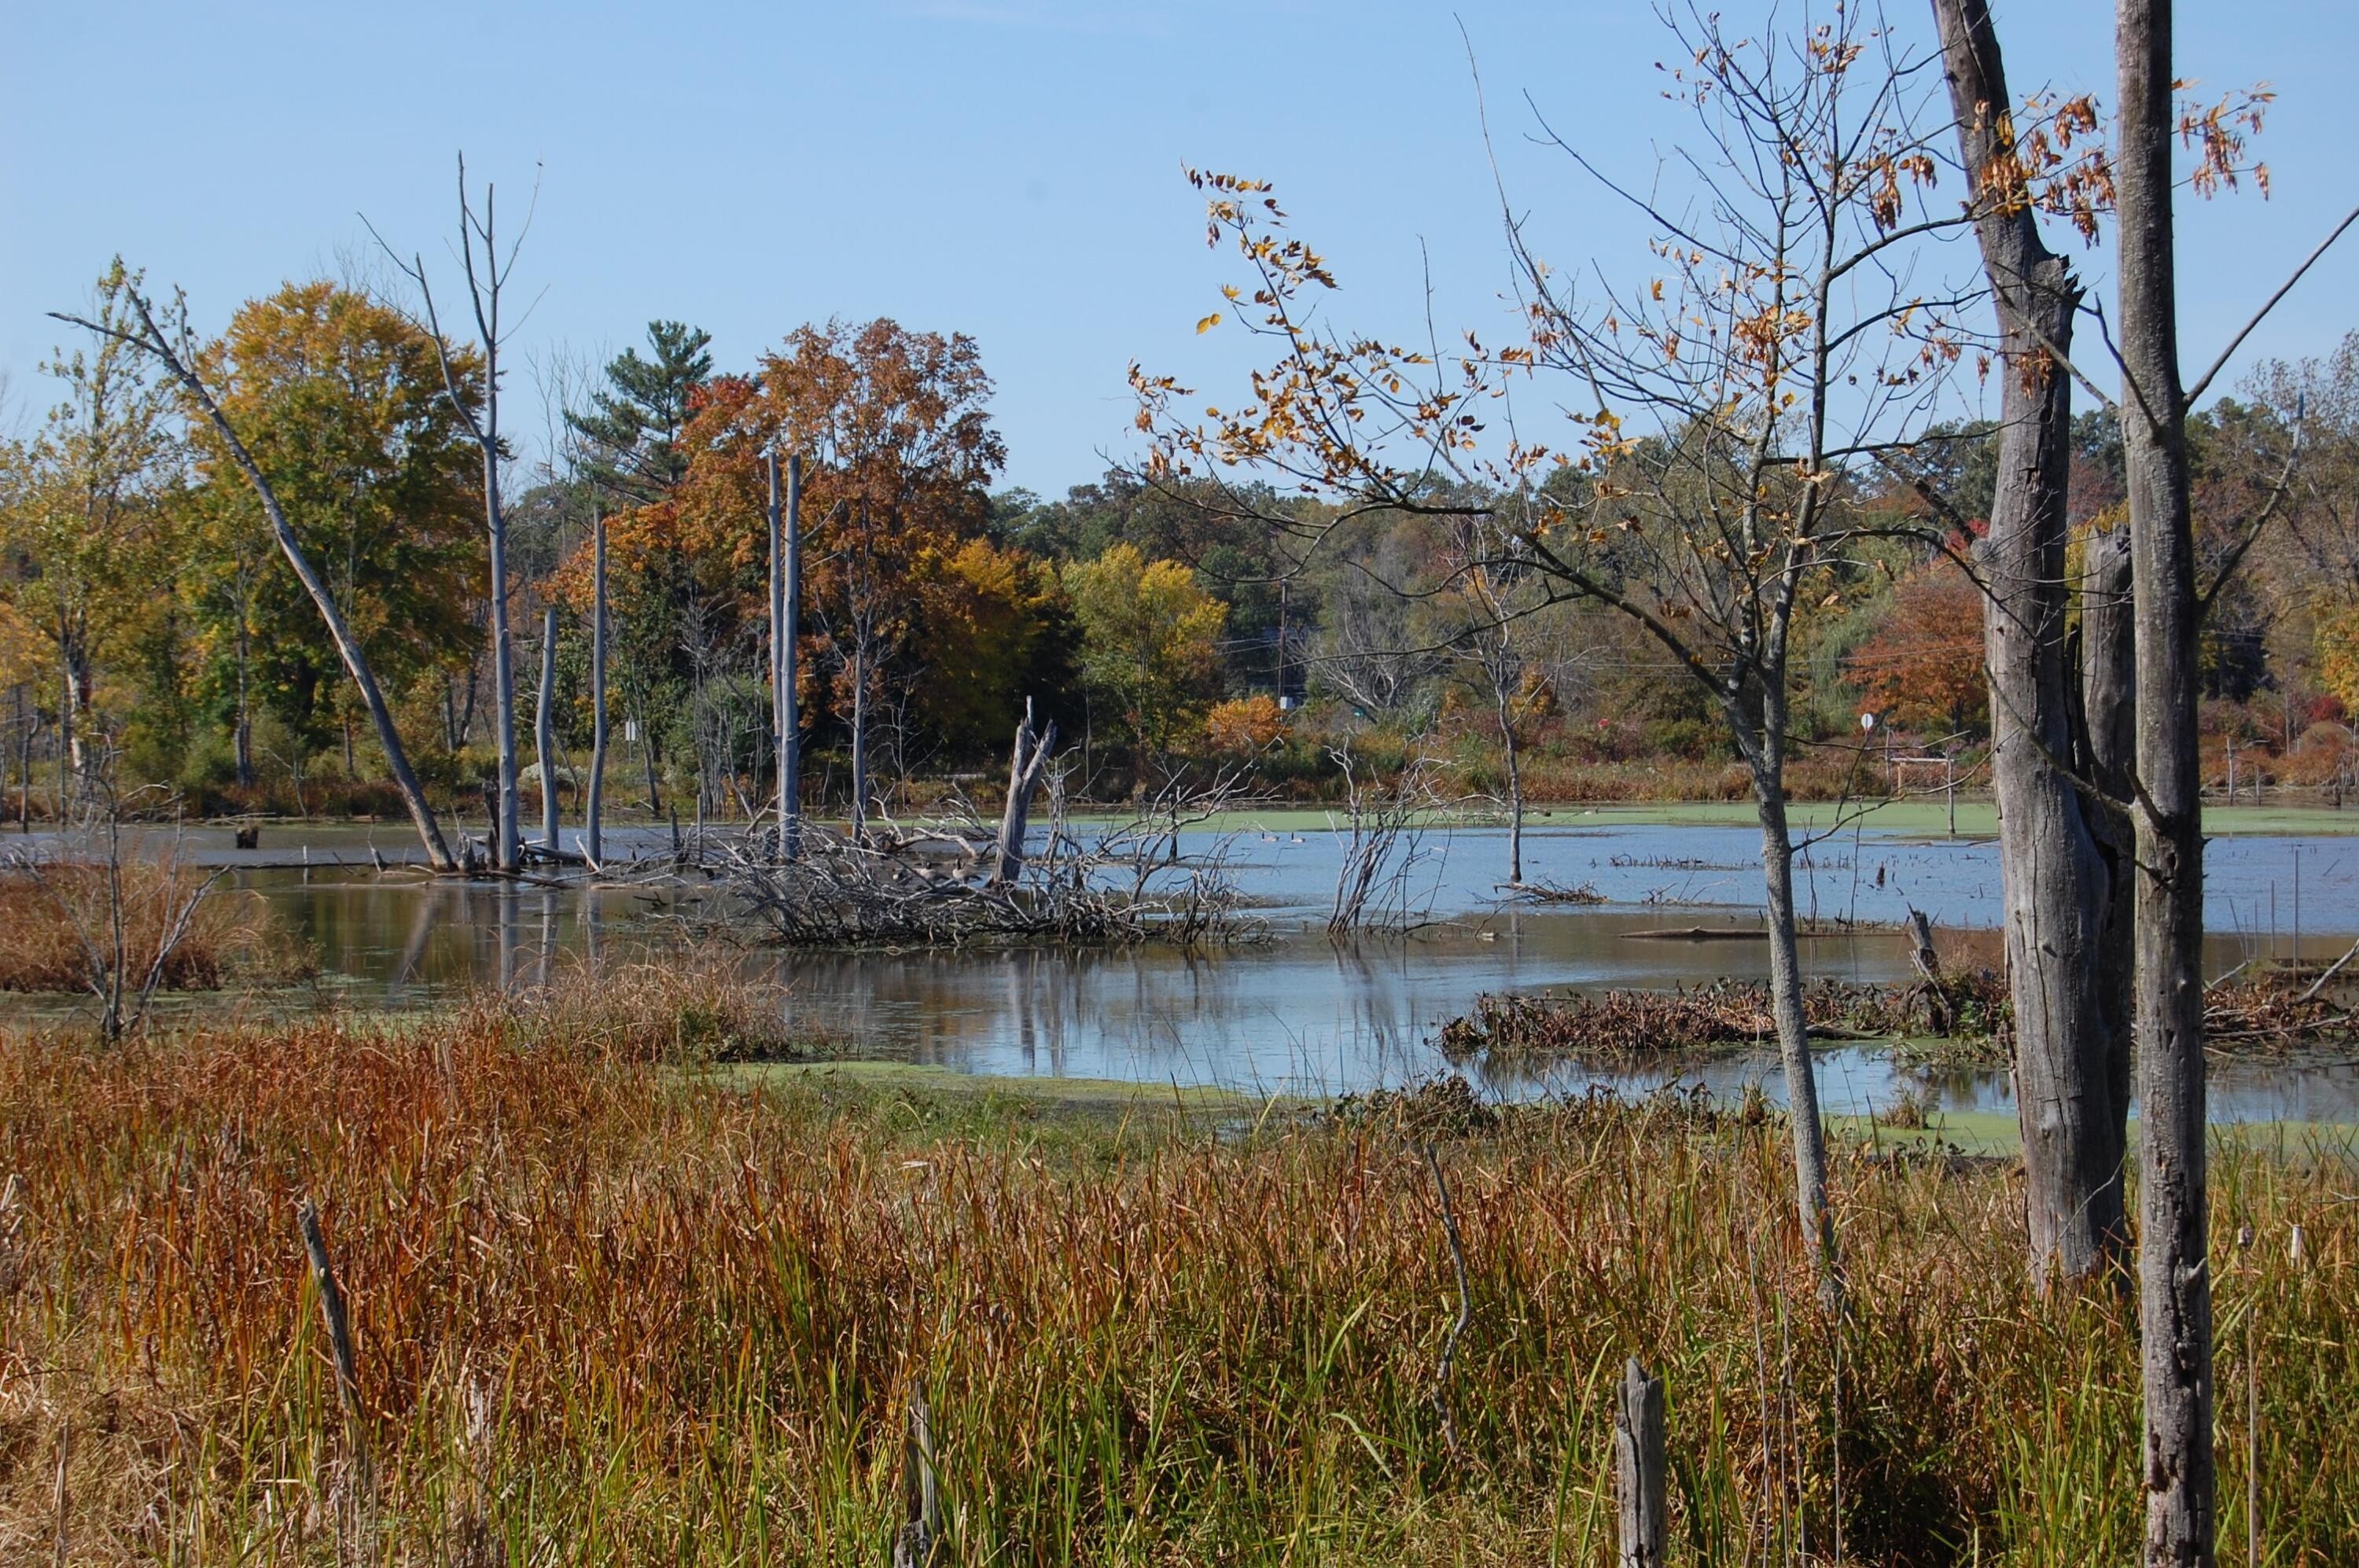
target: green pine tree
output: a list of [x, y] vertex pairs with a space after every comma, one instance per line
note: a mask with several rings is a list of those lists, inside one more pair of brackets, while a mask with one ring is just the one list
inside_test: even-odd
[[687, 421], [691, 393], [711, 376], [710, 333], [680, 322], [660, 320], [648, 323], [647, 337], [653, 358], [643, 357], [636, 348], [626, 349], [604, 367], [608, 387], [592, 393], [589, 410], [567, 413], [567, 422], [584, 442], [584, 474], [611, 495], [645, 504], [675, 488], [688, 470], [688, 457], [678, 447], [678, 436]]

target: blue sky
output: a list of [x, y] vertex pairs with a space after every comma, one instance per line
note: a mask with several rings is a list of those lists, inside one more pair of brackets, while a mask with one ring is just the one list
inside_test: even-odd
[[[0, 357], [16, 425], [49, 401], [36, 367], [63, 334], [42, 312], [78, 304], [112, 253], [187, 289], [201, 328], [279, 282], [368, 260], [361, 214], [448, 276], [456, 150], [518, 211], [539, 166], [539, 209], [518, 273], [536, 307], [516, 343], [514, 423], [541, 428], [529, 360], [603, 359], [659, 315], [706, 326], [722, 365], [742, 365], [803, 320], [883, 315], [979, 339], [1012, 452], [1006, 481], [1056, 495], [1129, 449], [1125, 367], [1133, 357], [1214, 392], [1240, 364], [1237, 334], [1192, 332], [1234, 267], [1203, 249], [1200, 201], [1180, 179], [1182, 162], [1274, 179], [1297, 223], [1343, 275], [1342, 318], [1396, 335], [1419, 331], [1428, 257], [1440, 321], [1498, 331], [1508, 267], [1460, 25], [1480, 64], [1506, 184], [1551, 259], [1645, 275], [1644, 231], [1557, 153], [1530, 145], [1534, 103], [1604, 167], [1643, 181], [1688, 122], [1658, 94], [1666, 37], [1645, 5], [1464, 0], [1457, 6], [1293, 0], [849, 0], [838, 5], [421, 3], [373, 6], [314, 4], [55, 5], [15, 7], [0, 64]], [[2277, 192], [2185, 209], [2181, 329], [2191, 374], [2359, 194], [2359, 23], [2343, 5], [2257, 0], [2239, 5], [2181, 5], [2179, 71], [2213, 89], [2267, 80], [2280, 94], [2263, 145]], [[1997, 1], [2015, 86], [2110, 90], [2111, 7], [2093, 0]], [[2359, 234], [2312, 276], [2242, 357], [2318, 354], [2359, 321]], [[1894, 0], [1893, 24], [1921, 35], [1923, 6]], [[2080, 263], [2104, 287], [2103, 251]], [[1767, 12], [1723, 0], [1732, 20]]]

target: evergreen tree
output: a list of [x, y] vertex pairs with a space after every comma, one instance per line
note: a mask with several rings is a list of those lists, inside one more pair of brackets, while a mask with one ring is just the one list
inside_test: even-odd
[[692, 394], [711, 376], [710, 333], [680, 322], [660, 320], [648, 323], [647, 337], [653, 358], [643, 357], [636, 348], [626, 349], [604, 367], [608, 387], [592, 393], [590, 410], [568, 413], [567, 423], [584, 441], [586, 474], [614, 496], [642, 503], [655, 501], [677, 486], [687, 472], [688, 460], [677, 441], [688, 419]]

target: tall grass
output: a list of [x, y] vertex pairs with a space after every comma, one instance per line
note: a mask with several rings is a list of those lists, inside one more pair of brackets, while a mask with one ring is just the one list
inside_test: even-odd
[[[79, 992], [92, 985], [93, 959], [86, 937], [112, 962], [109, 936], [117, 902], [124, 924], [125, 963], [135, 990], [161, 949], [161, 989], [211, 991], [231, 985], [266, 985], [291, 983], [312, 973], [312, 957], [273, 916], [258, 893], [234, 887], [201, 891], [211, 873], [178, 858], [122, 858], [113, 867], [101, 859], [60, 858], [0, 865], [0, 992]], [[198, 900], [182, 931], [179, 917], [192, 898]]]
[[[897, 1522], [904, 1409], [921, 1389], [931, 1410], [954, 1562], [1604, 1563], [1612, 1559], [1611, 1387], [1629, 1354], [1668, 1377], [1678, 1560], [1737, 1564], [1832, 1553], [1839, 1471], [1846, 1562], [2079, 1563], [2128, 1560], [2139, 1524], [2134, 1309], [2111, 1289], [2043, 1301], [2022, 1279], [2018, 1188], [2003, 1167], [1854, 1152], [1838, 1167], [1854, 1316], [1839, 1332], [1822, 1318], [1789, 1216], [1779, 1127], [1680, 1102], [1433, 1116], [1415, 1096], [1343, 1118], [1060, 1120], [991, 1099], [946, 1104], [654, 1063], [667, 1032], [643, 998], [631, 1028], [598, 1040], [592, 1004], [523, 1012], [491, 1003], [402, 1032], [332, 1020], [93, 1049], [24, 1039], [0, 1052], [0, 1176], [19, 1179], [0, 1219], [0, 1557], [47, 1556], [62, 1521], [73, 1562], [881, 1563]], [[2265, 1562], [2347, 1563], [2359, 1546], [2359, 1226], [2344, 1162], [2224, 1149], [2215, 1188], [2220, 1232], [2256, 1237], [2220, 1259], [2223, 1540], [2245, 1531], [2244, 1346], [2257, 1353]], [[346, 1430], [293, 1214], [303, 1194], [318, 1200], [357, 1340], [363, 1419]], [[1423, 1145], [1447, 1171], [1474, 1310], [1446, 1391], [1433, 1381], [1458, 1289]]]

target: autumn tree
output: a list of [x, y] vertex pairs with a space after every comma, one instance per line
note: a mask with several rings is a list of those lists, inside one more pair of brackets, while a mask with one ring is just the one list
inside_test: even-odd
[[[294, 284], [242, 308], [196, 365], [251, 454], [268, 474], [289, 523], [379, 676], [397, 689], [450, 658], [470, 639], [473, 574], [482, 569], [482, 547], [469, 514], [475, 449], [459, 411], [450, 403], [432, 342], [396, 310], [327, 281]], [[197, 542], [185, 584], [231, 696], [240, 777], [251, 781], [250, 703], [254, 691], [301, 743], [317, 746], [341, 685], [338, 650], [300, 601], [305, 591], [272, 549], [268, 523], [218, 432], [198, 430]]]
[[1876, 628], [1844, 659], [1844, 670], [1873, 707], [1902, 726], [1957, 737], [1980, 727], [1985, 717], [1987, 687], [1981, 661], [1984, 595], [1973, 581], [1945, 561], [1912, 571], [1897, 583]]
[[1071, 563], [1063, 571], [1063, 583], [1083, 632], [1082, 675], [1093, 692], [1101, 694], [1117, 715], [1132, 751], [1132, 768], [1142, 777], [1150, 768], [1169, 775], [1180, 749], [1199, 731], [1206, 707], [1216, 695], [1217, 640], [1226, 618], [1226, 606], [1204, 589], [1190, 568], [1173, 560], [1149, 561], [1133, 545], [1119, 542], [1092, 561]]
[[[1007, 667], [1029, 658], [1030, 646], [1014, 624], [1042, 608], [1038, 582], [984, 540], [991, 516], [987, 484], [1005, 461], [1005, 447], [986, 412], [992, 387], [973, 342], [877, 321], [857, 326], [841, 321], [799, 328], [749, 376], [717, 376], [698, 391], [679, 443], [688, 459], [679, 485], [664, 497], [616, 517], [611, 539], [619, 621], [627, 627], [635, 604], [669, 590], [694, 619], [692, 641], [716, 667], [756, 669], [752, 642], [765, 620], [764, 452], [773, 447], [804, 458], [804, 636], [817, 657], [798, 661], [820, 681], [848, 740], [855, 825], [864, 817], [873, 795], [869, 776], [880, 715], [919, 723], [927, 684], [916, 677], [963, 644]], [[929, 713], [950, 729], [981, 724], [947, 699]], [[942, 680], [953, 683], [972, 672], [943, 666]], [[656, 580], [664, 572], [679, 574], [671, 590]]]
[[153, 376], [148, 360], [126, 339], [137, 328], [134, 302], [141, 279], [118, 261], [97, 281], [90, 318], [102, 329], [88, 348], [60, 354], [44, 368], [60, 383], [63, 396], [31, 439], [5, 450], [0, 524], [8, 555], [5, 593], [24, 626], [38, 632], [58, 683], [60, 737], [75, 779], [87, 773], [96, 682], [101, 667], [158, 604], [158, 587], [169, 582], [175, 515], [171, 502], [182, 459], [171, 387]]

